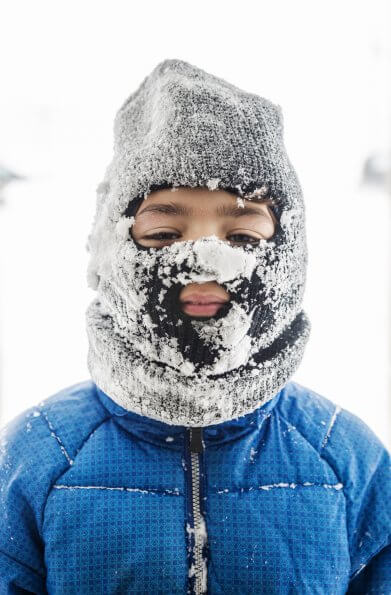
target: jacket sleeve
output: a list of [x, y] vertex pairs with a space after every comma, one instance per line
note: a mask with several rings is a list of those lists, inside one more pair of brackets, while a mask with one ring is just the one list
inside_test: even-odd
[[39, 451], [43, 444], [40, 440], [47, 437], [48, 431], [38, 412], [29, 409], [1, 429], [0, 442], [0, 595], [31, 593], [42, 594], [47, 592], [45, 586], [44, 548], [41, 540], [38, 526], [39, 517], [37, 505], [41, 494], [41, 479], [44, 472], [44, 455]]
[[349, 584], [348, 595], [361, 595], [365, 594], [388, 595], [391, 593], [391, 545], [388, 545], [375, 555], [368, 564]]
[[324, 455], [332, 465], [343, 484], [346, 506], [346, 525], [351, 564], [348, 594], [359, 593], [363, 595], [371, 593], [391, 595], [391, 459], [390, 454], [382, 442], [363, 420], [347, 410], [337, 408], [334, 417], [334, 422], [328, 431], [325, 441]]

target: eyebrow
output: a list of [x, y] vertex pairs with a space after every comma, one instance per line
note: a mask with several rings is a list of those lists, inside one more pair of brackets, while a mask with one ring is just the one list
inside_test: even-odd
[[[157, 212], [169, 215], [190, 216], [194, 213], [193, 209], [179, 203], [175, 204], [158, 203], [146, 207], [137, 215], [140, 216], [147, 212]], [[226, 205], [220, 205], [215, 210], [216, 213], [221, 216], [238, 217], [248, 215], [252, 215], [265, 216], [265, 213], [253, 206], [245, 205], [241, 207], [233, 205], [230, 206]], [[269, 204], [271, 201], [265, 201], [265, 204]]]

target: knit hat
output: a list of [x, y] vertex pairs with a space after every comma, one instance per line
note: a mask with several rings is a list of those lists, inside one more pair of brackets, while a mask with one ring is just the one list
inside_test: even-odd
[[[184, 61], [168, 58], [156, 66], [118, 110], [114, 123], [114, 155], [97, 190], [97, 208], [87, 247], [90, 253], [88, 284], [98, 293], [86, 311], [89, 344], [88, 367], [94, 382], [116, 402], [126, 409], [174, 425], [203, 426], [226, 421], [251, 412], [272, 398], [299, 366], [310, 331], [310, 324], [302, 308], [307, 260], [304, 208], [301, 186], [284, 147], [282, 109], [269, 100], [241, 89]], [[256, 245], [234, 246], [213, 236], [177, 242], [162, 248], [146, 248], [132, 238], [131, 229], [137, 207], [156, 189], [179, 187], [204, 187], [212, 191], [220, 189], [233, 193], [239, 201], [272, 198], [277, 223], [274, 235]], [[232, 297], [215, 316], [203, 319], [190, 318], [178, 308], [178, 295], [186, 284], [217, 281]]]

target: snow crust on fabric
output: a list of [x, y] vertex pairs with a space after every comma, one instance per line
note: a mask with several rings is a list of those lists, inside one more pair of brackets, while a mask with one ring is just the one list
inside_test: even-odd
[[[124, 408], [171, 424], [201, 426], [222, 422], [249, 413], [272, 398], [299, 366], [310, 331], [310, 323], [302, 308], [307, 260], [304, 207], [301, 186], [284, 148], [282, 109], [265, 98], [244, 91], [184, 61], [166, 60], [157, 66], [120, 108], [114, 120], [114, 155], [97, 190], [97, 210], [87, 246], [91, 254], [87, 274], [89, 286], [97, 291], [97, 296], [88, 307], [86, 317], [89, 343], [88, 366], [92, 378], [101, 389]], [[133, 240], [130, 230], [135, 218], [130, 208], [158, 187], [170, 187], [174, 190], [180, 186], [235, 190], [238, 200], [271, 197], [275, 205], [278, 222], [275, 236], [252, 247], [233, 247], [214, 236], [178, 242], [160, 249], [142, 247]], [[198, 320], [182, 315], [176, 306], [180, 290], [188, 283], [202, 283], [216, 280], [229, 292], [231, 299], [218, 315], [207, 320]]]

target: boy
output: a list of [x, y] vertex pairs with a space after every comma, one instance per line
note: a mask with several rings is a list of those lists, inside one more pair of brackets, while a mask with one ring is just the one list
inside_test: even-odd
[[88, 363], [91, 378], [59, 392], [16, 418], [4, 429], [2, 446], [0, 564], [2, 593], [127, 593], [296, 594], [391, 593], [390, 457], [386, 448], [362, 420], [322, 396], [289, 380], [301, 361], [311, 326], [302, 306], [307, 259], [303, 199], [299, 181], [284, 149], [282, 108], [183, 61], [166, 60], [160, 63], [118, 110], [114, 126], [114, 155], [98, 191], [96, 217], [87, 243], [90, 254], [88, 281], [98, 294], [87, 309]]

